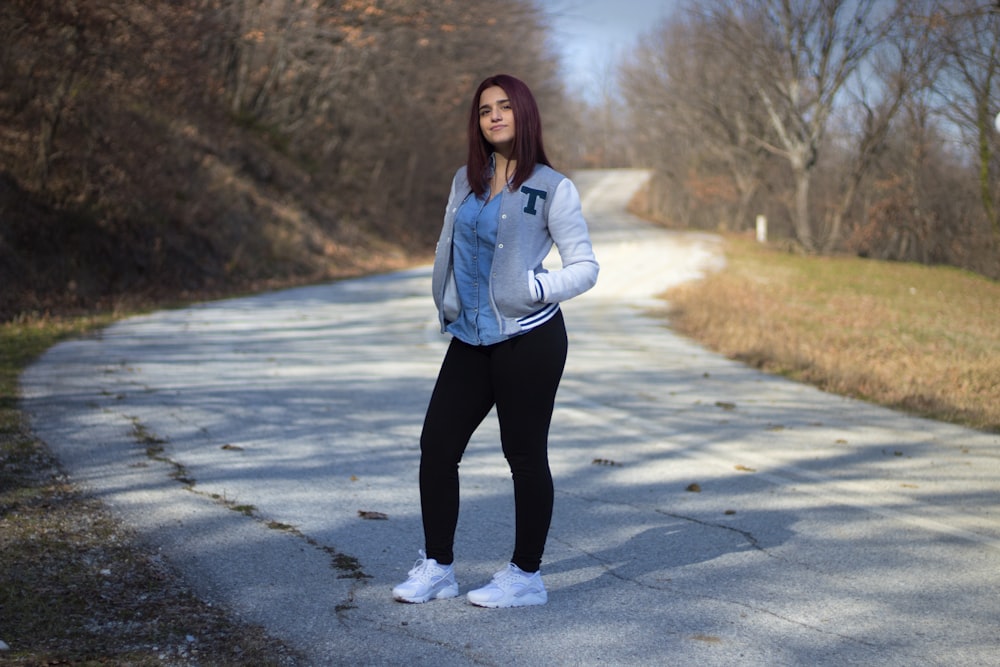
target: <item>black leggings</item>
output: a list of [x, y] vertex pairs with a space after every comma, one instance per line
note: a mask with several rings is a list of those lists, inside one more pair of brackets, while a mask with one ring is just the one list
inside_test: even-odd
[[551, 520], [554, 492], [547, 454], [547, 441], [556, 392], [562, 375], [567, 353], [567, 336], [561, 311], [548, 322], [517, 337], [490, 346], [472, 346], [453, 338], [444, 359], [426, 414], [421, 437], [420, 488], [426, 555], [442, 564], [453, 563], [453, 545], [459, 510], [459, 480], [458, 467], [471, 436], [495, 404], [499, 421], [502, 449], [512, 474], [514, 490], [516, 533], [512, 562], [528, 573], [539, 569]]

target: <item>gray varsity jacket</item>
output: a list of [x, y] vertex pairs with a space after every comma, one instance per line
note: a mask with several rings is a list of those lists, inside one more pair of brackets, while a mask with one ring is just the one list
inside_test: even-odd
[[[578, 191], [567, 177], [547, 166], [537, 164], [534, 172], [516, 192], [503, 191], [490, 289], [490, 300], [503, 334], [516, 334], [522, 330], [520, 320], [550, 304], [557, 304], [589, 290], [596, 282], [599, 270], [582, 212]], [[443, 334], [447, 322], [456, 320], [460, 307], [453, 269], [452, 238], [456, 214], [460, 205], [471, 192], [466, 167], [461, 167], [454, 177], [445, 213], [443, 226], [436, 250], [432, 279], [432, 292]], [[548, 272], [541, 264], [554, 244], [559, 252], [563, 268]]]

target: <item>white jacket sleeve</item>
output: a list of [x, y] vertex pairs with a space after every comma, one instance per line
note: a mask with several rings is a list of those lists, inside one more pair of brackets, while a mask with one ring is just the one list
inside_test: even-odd
[[538, 274], [534, 277], [542, 288], [544, 302], [551, 303], [564, 301], [583, 293], [595, 285], [599, 270], [599, 265], [594, 254], [586, 222], [583, 216], [579, 194], [574, 184], [567, 177], [557, 187], [549, 207], [547, 224], [549, 232], [557, 248], [562, 264], [561, 269]]

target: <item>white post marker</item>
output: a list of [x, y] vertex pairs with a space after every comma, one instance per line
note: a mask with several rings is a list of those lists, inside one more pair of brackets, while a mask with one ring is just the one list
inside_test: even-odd
[[995, 118], [995, 126], [998, 132], [1000, 132], [1000, 114], [999, 112]]
[[765, 215], [756, 215], [756, 240], [761, 243], [766, 243], [767, 239], [767, 223]]

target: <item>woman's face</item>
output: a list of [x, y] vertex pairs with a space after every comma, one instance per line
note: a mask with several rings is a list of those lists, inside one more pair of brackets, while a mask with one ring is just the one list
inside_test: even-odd
[[480, 95], [479, 114], [480, 128], [486, 140], [496, 149], [501, 150], [512, 147], [515, 135], [515, 121], [512, 107], [507, 95], [503, 89], [497, 86], [493, 86], [484, 90]]

